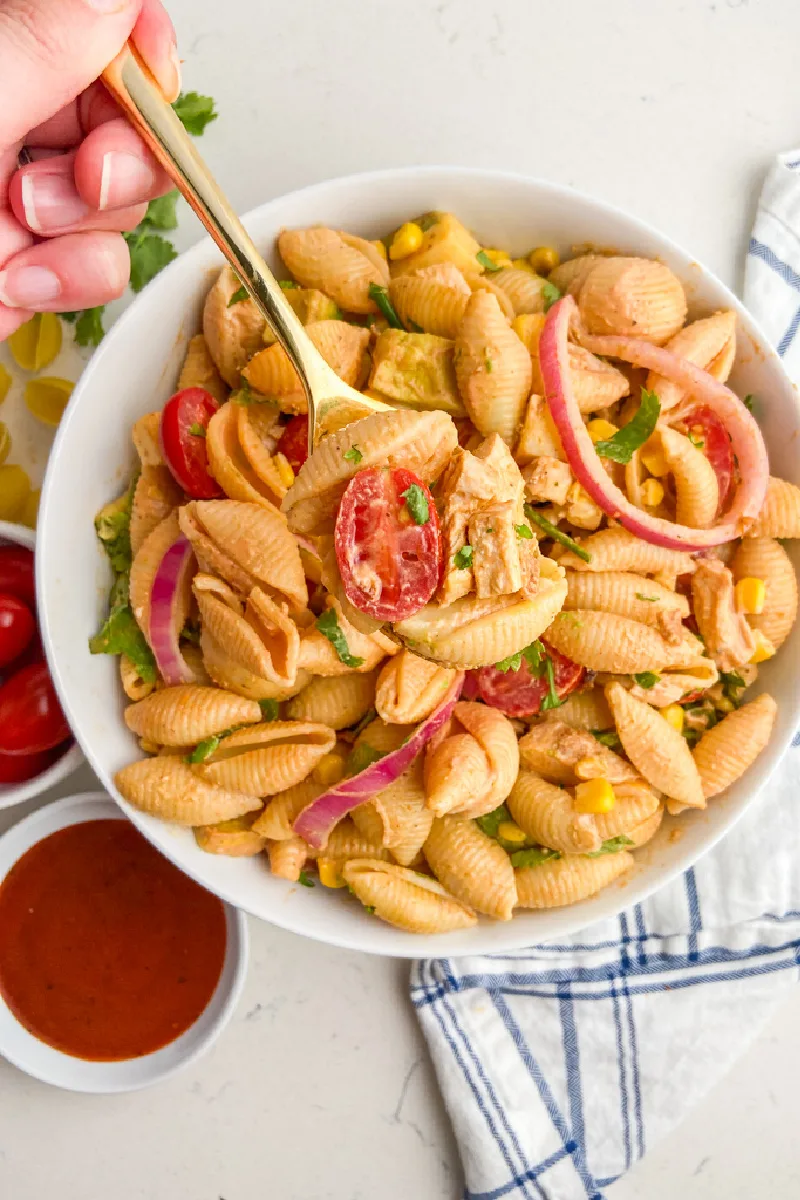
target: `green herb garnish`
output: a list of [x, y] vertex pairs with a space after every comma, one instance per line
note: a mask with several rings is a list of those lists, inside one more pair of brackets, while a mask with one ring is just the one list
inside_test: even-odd
[[657, 602], [660, 597], [654, 596], [649, 596], [643, 593], [637, 592], [634, 596], [639, 600], [645, 602]]
[[488, 272], [493, 273], [500, 271], [502, 267], [495, 263], [491, 258], [484, 250], [480, 250], [476, 255], [477, 262]]
[[229, 308], [248, 299], [249, 294], [246, 287], [242, 285], [232, 294], [228, 302], [227, 307]]
[[192, 436], [205, 439], [207, 435], [206, 428], [196, 421], [189, 428], [188, 432]]
[[743, 402], [745, 406], [751, 414], [754, 412], [756, 397], [752, 394], [747, 394], [744, 398]]
[[188, 642], [194, 645], [199, 645], [201, 632], [199, 626], [188, 620], [181, 631], [180, 639]]
[[739, 673], [735, 671], [729, 672], [721, 672], [719, 677], [723, 687], [723, 693], [725, 697], [738, 707], [741, 702], [741, 693], [747, 686], [746, 682]]
[[416, 333], [421, 334], [425, 333], [423, 327], [416, 322], [409, 318], [407, 322], [410, 331]]
[[181, 93], [172, 106], [187, 131], [194, 136], [201, 136], [208, 124], [217, 119], [218, 114], [215, 110], [215, 101], [210, 97], [199, 94], [194, 91], [186, 93]]
[[548, 689], [547, 695], [543, 698], [540, 707], [541, 711], [548, 711], [560, 707], [563, 702], [559, 697], [555, 686], [554, 669], [552, 658], [548, 655], [544, 660], [545, 676], [547, 681]]
[[453, 558], [453, 563], [456, 568], [461, 569], [467, 569], [471, 567], [474, 552], [474, 548], [470, 545], [465, 545], [457, 552]]
[[359, 464], [363, 458], [363, 454], [355, 444], [345, 452], [343, 456], [345, 460], [354, 464], [355, 465]]
[[622, 464], [629, 463], [635, 450], [639, 449], [650, 437], [655, 429], [661, 409], [660, 400], [655, 393], [642, 388], [640, 406], [630, 421], [613, 435], [610, 439], [596, 443], [595, 451], [600, 456]]
[[547, 657], [543, 644], [537, 639], [522, 650], [494, 664], [495, 668], [504, 673], [519, 670], [524, 657], [533, 675], [540, 677]]
[[63, 312], [59, 314], [63, 320], [75, 324], [75, 340], [78, 345], [84, 347], [99, 345], [104, 336], [103, 315], [106, 306], [99, 306], [73, 312]]
[[140, 225], [167, 231], [177, 229], [178, 221], [176, 207], [179, 196], [178, 190], [174, 189], [166, 194], [153, 200], [149, 203], [144, 217]]
[[130, 539], [130, 522], [132, 502], [136, 484], [135, 478], [127, 491], [116, 500], [103, 507], [94, 520], [96, 533], [108, 557], [115, 574], [122, 575], [130, 570], [132, 559]]
[[313, 888], [315, 885], [313, 881], [304, 870], [301, 870], [298, 877], [298, 882], [303, 886], [309, 888]]
[[376, 304], [391, 327], [402, 330], [405, 328], [397, 313], [390, 299], [387, 288], [374, 282], [369, 285], [369, 296]]
[[476, 818], [476, 823], [481, 830], [488, 836], [496, 840], [498, 836], [498, 830], [500, 825], [505, 822], [512, 822], [513, 818], [505, 805], [501, 804], [497, 808], [482, 816]]
[[608, 730], [604, 731], [598, 730], [592, 730], [590, 731], [597, 741], [611, 749], [617, 751], [621, 749], [621, 742], [616, 730]]
[[704, 447], [705, 443], [703, 438], [696, 435], [690, 430], [687, 435], [690, 442], [695, 448], [702, 450]]
[[280, 280], [279, 283], [280, 288], [285, 291], [289, 290], [298, 289], [300, 285], [296, 282], [292, 280]]
[[529, 526], [522, 524], [520, 525], [515, 525], [514, 528], [516, 533], [519, 538], [527, 540], [533, 538], [533, 534]]
[[346, 638], [339, 624], [335, 609], [331, 608], [322, 613], [316, 620], [316, 627], [327, 639], [333, 646], [340, 661], [349, 668], [355, 669], [363, 665], [364, 659], [350, 653]]
[[635, 674], [632, 677], [638, 686], [646, 690], [652, 689], [661, 678], [660, 674], [648, 671]]
[[364, 741], [354, 746], [348, 757], [345, 766], [345, 777], [349, 778], [358, 774], [374, 763], [385, 757], [386, 752], [379, 751]]
[[138, 293], [166, 266], [177, 257], [177, 252], [171, 242], [159, 235], [152, 233], [146, 225], [140, 225], [133, 231], [122, 234], [128, 245], [130, 256], [130, 285], [133, 291]]
[[212, 755], [219, 745], [221, 738], [227, 735], [223, 733], [218, 735], [213, 735], [201, 741], [190, 754], [186, 757], [185, 761], [190, 764], [198, 764], [203, 762]]
[[626, 847], [634, 844], [630, 838], [623, 834], [616, 837], [604, 840], [598, 851], [586, 853], [585, 857], [590, 858], [596, 858], [605, 855], [619, 852]]
[[279, 716], [279, 709], [278, 702], [273, 698], [266, 698], [258, 701], [261, 710], [262, 718], [265, 722], [271, 722], [277, 720]]
[[157, 675], [155, 659], [136, 621], [129, 603], [127, 574], [118, 575], [111, 592], [109, 615], [99, 632], [89, 640], [89, 649], [91, 654], [127, 655], [133, 663], [141, 679], [145, 682], [155, 682]]
[[491, 373], [493, 369], [493, 363], [491, 359], [487, 357], [484, 361], [485, 369], [487, 373]]
[[420, 525], [426, 524], [429, 520], [429, 507], [427, 498], [421, 486], [417, 484], [411, 484], [405, 491], [401, 493], [401, 497], [405, 500], [407, 508], [415, 524]]
[[543, 846], [537, 846], [513, 852], [510, 856], [512, 867], [519, 868], [537, 866], [549, 861], [557, 860], [562, 857], [561, 853]]
[[554, 303], [556, 303], [562, 296], [560, 289], [554, 284], [549, 281], [545, 280], [542, 289], [542, 294], [544, 301], [544, 312], [547, 313]]
[[529, 504], [524, 504], [525, 515], [539, 527], [544, 533], [575, 554], [584, 561], [590, 562], [592, 557], [590, 552], [586, 551], [572, 538], [560, 530], [551, 522]]
[[351, 731], [355, 738], [369, 725], [377, 718], [377, 713], [374, 707], [370, 707], [364, 715], [353, 727]]

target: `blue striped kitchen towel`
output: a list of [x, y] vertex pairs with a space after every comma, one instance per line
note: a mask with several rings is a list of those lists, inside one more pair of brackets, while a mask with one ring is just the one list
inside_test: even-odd
[[[510, 954], [425, 961], [414, 964], [411, 991], [459, 1145], [466, 1181], [466, 1200], [603, 1200], [607, 1188], [686, 1115], [692, 1105], [722, 1077], [800, 977], [800, 806], [797, 802], [800, 749], [798, 738], [764, 793], [726, 839], [680, 879], [615, 920], [596, 924], [559, 944], [546, 944]], [[780, 157], [765, 182], [747, 261], [744, 299], [782, 355], [794, 379], [800, 381], [800, 150]]]

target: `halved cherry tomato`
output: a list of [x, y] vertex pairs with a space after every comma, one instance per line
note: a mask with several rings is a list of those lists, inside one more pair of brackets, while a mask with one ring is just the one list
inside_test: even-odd
[[167, 465], [178, 483], [188, 495], [196, 499], [212, 499], [224, 495], [223, 490], [209, 472], [205, 430], [220, 406], [211, 394], [201, 388], [186, 388], [174, 394], [163, 408], [160, 427], [161, 445]]
[[0, 688], [0, 754], [15, 756], [27, 756], [51, 749], [67, 739], [71, 732], [59, 703], [45, 663], [37, 663], [23, 668], [11, 676]]
[[20, 598], [33, 609], [35, 605], [34, 558], [32, 551], [22, 546], [6, 544], [0, 546], [0, 592], [9, 593]]
[[36, 754], [15, 756], [0, 754], [0, 784], [14, 784], [26, 781], [40, 774], [60, 756], [60, 750], [48, 750]]
[[8, 593], [0, 592], [0, 668], [8, 666], [23, 652], [33, 639], [36, 629], [35, 619], [28, 605], [15, 595]]
[[[358, 610], [378, 620], [399, 621], [415, 613], [430, 600], [439, 583], [441, 560], [439, 518], [431, 493], [421, 479], [407, 469], [369, 468], [359, 472], [350, 481], [341, 502], [335, 528], [335, 553], [347, 598]], [[414, 503], [415, 497], [422, 500], [421, 508], [427, 507], [426, 520], [416, 523], [422, 512]]]
[[45, 657], [41, 638], [38, 628], [28, 645], [21, 655], [16, 659], [12, 665], [14, 671], [18, 671], [24, 667], [36, 663], [45, 662]]
[[683, 421], [690, 433], [695, 426], [702, 430], [703, 452], [708, 459], [717, 477], [719, 496], [718, 512], [724, 510], [730, 497], [730, 493], [733, 485], [734, 459], [731, 441], [723, 423], [713, 410], [705, 405], [701, 405], [684, 414]]
[[308, 417], [304, 415], [296, 415], [291, 418], [284, 428], [277, 445], [277, 450], [285, 456], [294, 471], [298, 473], [308, 456]]
[[[520, 717], [534, 715], [540, 712], [542, 702], [548, 692], [548, 681], [543, 671], [541, 678], [533, 674], [527, 661], [523, 656], [518, 669], [504, 672], [493, 666], [482, 667], [467, 674], [476, 680], [478, 693], [485, 703], [500, 710], [509, 716]], [[558, 698], [562, 700], [579, 686], [586, 674], [586, 670], [547, 644], [542, 642], [553, 664], [554, 685]]]

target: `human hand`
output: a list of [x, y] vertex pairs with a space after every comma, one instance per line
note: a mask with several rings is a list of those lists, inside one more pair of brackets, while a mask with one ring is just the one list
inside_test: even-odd
[[[148, 201], [170, 189], [172, 183], [97, 79], [130, 36], [170, 101], [176, 98], [181, 85], [174, 29], [159, 0], [0, 0], [0, 342], [37, 311], [66, 311], [102, 305], [120, 295], [129, 280], [129, 252], [120, 231], [133, 230], [144, 215]], [[33, 161], [19, 168], [23, 146]]]

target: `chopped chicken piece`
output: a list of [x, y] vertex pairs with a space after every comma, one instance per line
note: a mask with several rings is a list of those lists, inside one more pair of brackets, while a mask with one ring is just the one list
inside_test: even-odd
[[669, 644], [678, 645], [684, 640], [685, 630], [680, 609], [676, 608], [660, 609], [656, 616], [656, 626], [664, 638]]
[[549, 502], [560, 505], [565, 504], [573, 481], [571, 469], [568, 464], [548, 455], [540, 455], [532, 460], [523, 470], [522, 474], [525, 481], [526, 496], [534, 503], [542, 503]]
[[[512, 502], [483, 507], [469, 519], [469, 541], [473, 549], [472, 565], [477, 597], [484, 598], [494, 595], [509, 595], [521, 590], [530, 592], [533, 581], [530, 577], [531, 569], [536, 569], [536, 558], [532, 564], [523, 561], [522, 546], [516, 527], [516, 513]], [[523, 539], [532, 543], [535, 539]]]
[[529, 399], [527, 408], [515, 454], [517, 460], [524, 465], [536, 456], [545, 455], [561, 459], [565, 458], [562, 444], [543, 396], [533, 394]]
[[581, 529], [595, 530], [599, 527], [604, 515], [603, 511], [577, 482], [570, 486], [566, 504], [566, 518], [569, 523]]
[[730, 671], [749, 662], [754, 653], [756, 644], [754, 634], [744, 615], [737, 612], [735, 606], [733, 577], [731, 572], [718, 558], [697, 559], [697, 567], [692, 579], [692, 596], [695, 620], [705, 643], [707, 652], [721, 670]]

